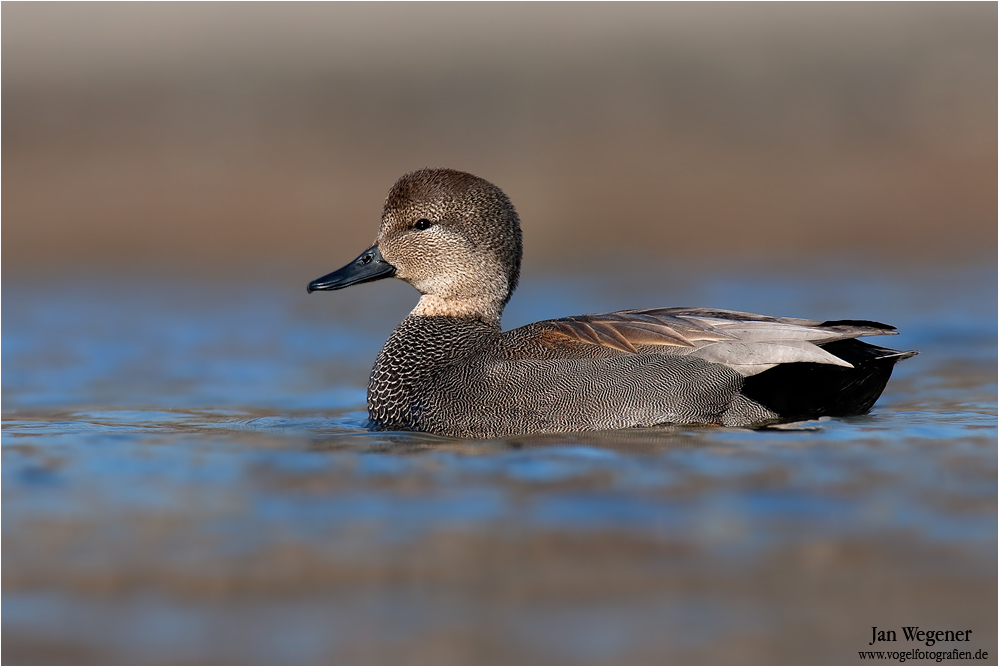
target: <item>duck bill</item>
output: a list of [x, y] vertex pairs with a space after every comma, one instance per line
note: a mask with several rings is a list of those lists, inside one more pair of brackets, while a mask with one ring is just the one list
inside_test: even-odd
[[354, 260], [342, 268], [315, 280], [310, 283], [307, 289], [309, 293], [320, 290], [336, 290], [358, 284], [395, 276], [396, 268], [385, 260], [376, 244], [362, 253]]

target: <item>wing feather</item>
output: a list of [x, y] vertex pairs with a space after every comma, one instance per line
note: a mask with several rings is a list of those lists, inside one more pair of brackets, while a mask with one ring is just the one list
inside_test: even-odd
[[896, 333], [894, 327], [871, 321], [855, 320], [823, 321], [758, 315], [744, 312], [702, 308], [659, 308], [577, 316], [537, 323], [538, 333], [546, 345], [561, 345], [568, 342], [602, 346], [627, 354], [647, 353], [652, 351], [638, 349], [658, 346], [673, 350], [672, 354], [689, 354], [731, 367], [744, 375], [752, 375], [782, 363], [810, 362], [848, 367], [852, 365], [819, 346], [828, 342], [871, 335], [890, 335]]

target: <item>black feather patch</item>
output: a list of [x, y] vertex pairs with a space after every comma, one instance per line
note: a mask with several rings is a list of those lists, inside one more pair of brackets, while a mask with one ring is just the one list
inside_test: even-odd
[[781, 415], [784, 420], [796, 421], [828, 416], [840, 417], [864, 414], [868, 412], [884, 390], [896, 362], [916, 352], [901, 352], [873, 345], [854, 339], [848, 339], [820, 345], [823, 349], [853, 364], [854, 368], [812, 363], [799, 363], [783, 364], [745, 379], [742, 394]]

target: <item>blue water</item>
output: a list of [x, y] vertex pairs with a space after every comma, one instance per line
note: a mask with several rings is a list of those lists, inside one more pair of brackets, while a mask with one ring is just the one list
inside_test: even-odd
[[508, 327], [551, 317], [636, 307], [703, 305], [798, 317], [873, 319], [897, 325], [902, 335], [875, 342], [921, 354], [901, 364], [871, 415], [804, 423], [781, 429], [674, 428], [477, 441], [365, 430], [364, 388], [371, 362], [391, 329], [416, 301], [411, 288], [391, 281], [307, 297], [302, 284], [241, 285], [164, 279], [140, 283], [94, 278], [58, 285], [7, 280], [3, 289], [3, 630], [5, 662], [853, 662], [870, 640], [870, 628], [919, 624], [975, 628], [975, 642], [952, 648], [996, 650], [997, 330], [995, 266], [915, 271], [837, 272], [695, 276], [666, 269], [526, 277], [503, 322]]

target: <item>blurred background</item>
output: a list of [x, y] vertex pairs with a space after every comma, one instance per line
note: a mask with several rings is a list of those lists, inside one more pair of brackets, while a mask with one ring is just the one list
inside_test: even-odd
[[[997, 651], [997, 7], [995, 3], [3, 3], [2, 7], [2, 487], [3, 664], [521, 664], [846, 664], [871, 647], [871, 626], [973, 630], [970, 643], [883, 647]], [[504, 188], [522, 214], [525, 273], [504, 317], [505, 328], [554, 317], [630, 308], [698, 305], [815, 319], [872, 319], [898, 325], [901, 335], [879, 343], [921, 354], [901, 363], [871, 414], [764, 431], [677, 427], [472, 442], [366, 429], [365, 387], [375, 354], [418, 295], [397, 280], [307, 296], [306, 283], [350, 261], [376, 237], [383, 196], [401, 174], [428, 165], [468, 170]]]
[[191, 271], [281, 276], [301, 282], [340, 265], [374, 239], [384, 193], [401, 173], [428, 165], [468, 170], [501, 186], [518, 206], [525, 228], [527, 267], [582, 265], [594, 256], [742, 259], [769, 263], [830, 252], [894, 262], [958, 262], [993, 257], [996, 246], [996, 8], [988, 3], [792, 4], [543, 4], [114, 4], [11, 3], [3, 7], [3, 277], [28, 270]]

